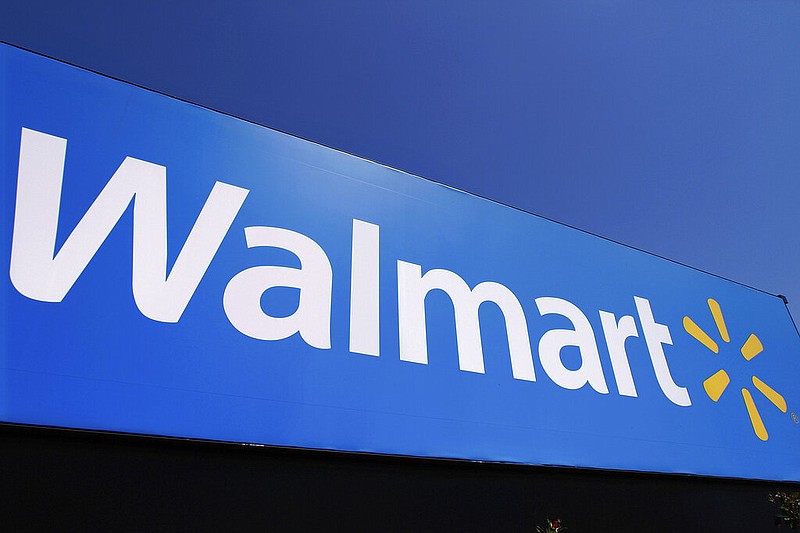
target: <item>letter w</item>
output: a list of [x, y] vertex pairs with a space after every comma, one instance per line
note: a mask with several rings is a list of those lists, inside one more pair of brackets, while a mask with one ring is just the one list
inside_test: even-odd
[[147, 317], [160, 322], [178, 322], [246, 197], [248, 190], [219, 182], [215, 184], [168, 276], [166, 272], [167, 254], [166, 167], [128, 157], [122, 163], [56, 254], [55, 249], [67, 140], [23, 127], [22, 132], [10, 270], [11, 282], [21, 294], [38, 301], [61, 302], [133, 200], [133, 260], [132, 291], [139, 310]]

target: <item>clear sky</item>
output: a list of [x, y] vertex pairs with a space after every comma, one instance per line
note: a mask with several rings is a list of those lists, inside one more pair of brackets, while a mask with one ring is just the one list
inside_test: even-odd
[[793, 0], [648, 0], [440, 1], [229, 1], [225, 2], [6, 0], [0, 4], [0, 39], [32, 50], [424, 176], [773, 293], [786, 294], [796, 321], [800, 315], [800, 220], [800, 2]]

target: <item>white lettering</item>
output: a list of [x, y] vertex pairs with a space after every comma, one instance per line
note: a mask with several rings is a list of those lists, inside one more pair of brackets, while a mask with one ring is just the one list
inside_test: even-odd
[[[578, 389], [587, 383], [596, 391], [605, 394], [609, 393], [605, 380], [593, 331], [587, 318], [575, 305], [563, 299], [548, 297], [539, 297], [535, 301], [541, 315], [558, 314], [568, 318], [574, 326], [575, 330], [556, 329], [548, 331], [540, 338], [539, 349], [539, 356], [545, 371], [556, 384], [568, 389]], [[577, 346], [581, 355], [581, 366], [576, 370], [571, 370], [565, 367], [561, 359], [561, 349], [567, 346]]]
[[380, 356], [380, 327], [379, 320], [380, 314], [379, 283], [379, 226], [353, 219], [351, 278], [350, 334], [350, 351], [356, 353], [375, 356]]
[[612, 365], [613, 372], [619, 393], [624, 396], [637, 397], [637, 393], [631, 372], [627, 353], [625, 347], [625, 341], [631, 337], [638, 337], [638, 333], [632, 316], [624, 316], [617, 322], [614, 314], [603, 311], [599, 311], [600, 317]]
[[691, 406], [691, 401], [687, 389], [676, 385], [672, 378], [662, 346], [664, 344], [672, 345], [671, 335], [667, 326], [655, 322], [648, 299], [634, 297], [642, 328], [658, 383], [666, 397], [674, 403], [680, 406]]
[[[250, 191], [216, 181], [169, 273], [167, 269], [167, 220], [166, 167], [127, 156], [56, 253], [56, 246], [67, 143], [66, 139], [22, 128], [9, 278], [20, 293], [37, 301], [60, 302], [70, 290], [128, 208], [133, 202], [133, 240], [132, 291], [137, 306], [146, 317], [163, 322], [177, 322], [181, 317]], [[223, 309], [233, 327], [245, 335], [260, 340], [281, 340], [298, 333], [309, 346], [330, 350], [333, 274], [330, 260], [320, 245], [304, 234], [276, 227], [252, 226], [244, 229], [247, 247], [275, 247], [291, 252], [300, 260], [300, 268], [269, 265], [250, 267], [238, 273], [228, 282], [223, 295]], [[505, 322], [512, 375], [517, 380], [536, 381], [526, 316], [518, 299], [505, 285], [490, 281], [480, 283], [472, 289], [456, 272], [434, 268], [423, 275], [421, 265], [397, 260], [399, 351], [400, 360], [428, 364], [427, 327], [425, 301], [430, 290], [442, 290], [453, 303], [459, 369], [476, 373], [485, 373], [479, 309], [485, 301], [498, 305]], [[538, 343], [539, 358], [546, 373], [556, 384], [567, 389], [579, 389], [588, 383], [598, 393], [609, 393], [592, 325], [582, 311], [569, 301], [551, 296], [534, 299], [541, 316], [556, 314], [570, 320], [573, 329], [553, 329], [545, 332]], [[349, 348], [352, 353], [380, 356], [380, 226], [353, 218], [351, 250]], [[658, 384], [666, 397], [678, 406], [692, 405], [687, 389], [674, 383], [662, 346], [673, 344], [668, 326], [656, 323], [648, 299], [634, 297], [641, 327]], [[639, 336], [634, 317], [598, 311], [617, 387], [621, 396], [638, 397], [626, 348], [627, 339]], [[298, 306], [290, 316], [270, 316], [261, 305], [269, 289], [279, 287], [299, 289]], [[577, 347], [581, 366], [573, 370], [566, 367], [561, 353], [565, 347]]]
[[164, 322], [178, 322], [248, 193], [246, 189], [216, 182], [168, 276], [166, 272], [167, 250], [166, 170], [163, 166], [127, 157], [78, 223], [56, 255], [55, 250], [67, 140], [28, 129], [22, 131], [10, 271], [11, 281], [20, 293], [37, 301], [61, 302], [133, 200], [134, 204], [133, 221], [133, 263], [132, 288], [135, 301], [141, 312], [151, 319]]
[[[332, 269], [328, 258], [323, 249], [314, 241], [305, 235], [285, 229], [273, 227], [256, 226], [244, 228], [248, 248], [259, 247], [275, 247], [285, 249], [300, 258], [301, 268], [274, 266], [259, 266], [246, 269], [232, 278], [226, 287], [223, 297], [223, 306], [228, 319], [235, 328], [247, 336], [262, 340], [281, 340], [299, 332], [302, 339], [311, 346], [321, 349], [330, 349], [330, 323], [332, 280]], [[261, 298], [264, 292], [273, 287], [288, 287], [300, 289], [298, 309], [291, 315], [286, 317], [274, 317], [266, 314], [261, 307]]]
[[398, 292], [400, 352], [400, 360], [428, 364], [426, 323], [424, 300], [430, 290], [439, 289], [448, 294], [454, 305], [459, 365], [461, 370], [484, 374], [484, 364], [478, 310], [481, 303], [491, 301], [499, 307], [505, 318], [513, 378], [535, 382], [535, 376], [526, 319], [520, 303], [511, 291], [503, 285], [493, 282], [481, 282], [471, 291], [462, 278], [450, 271], [437, 269], [429, 271], [422, 277], [420, 265], [397, 260], [398, 274]]

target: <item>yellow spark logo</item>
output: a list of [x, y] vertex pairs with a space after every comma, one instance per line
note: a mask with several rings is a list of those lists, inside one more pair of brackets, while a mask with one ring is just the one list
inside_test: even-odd
[[[768, 434], [752, 396], [748, 388], [742, 388], [741, 392], [754, 431], [757, 437], [763, 441], [768, 440]], [[721, 369], [706, 379], [703, 383], [704, 388], [707, 394], [714, 402], [718, 401], [730, 383], [730, 378], [726, 371]], [[683, 320], [683, 327], [689, 334], [715, 354], [719, 354], [719, 345], [689, 317], [685, 316]], [[753, 374], [752, 379], [753, 385], [772, 403], [783, 412], [787, 412], [787, 405], [785, 399], [777, 392]], [[719, 305], [715, 300], [708, 298], [708, 305], [718, 330], [721, 339], [726, 343], [730, 343], [730, 337]], [[754, 333], [750, 335], [740, 349], [741, 354], [748, 362], [763, 351], [763, 346], [759, 338]]]

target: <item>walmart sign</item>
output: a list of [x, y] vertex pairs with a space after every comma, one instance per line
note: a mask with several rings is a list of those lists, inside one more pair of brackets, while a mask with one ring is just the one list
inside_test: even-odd
[[800, 339], [783, 302], [775, 297], [389, 168], [5, 46], [0, 49], [1, 260], [9, 268], [1, 294], [0, 421], [377, 453], [800, 481], [800, 383]]

